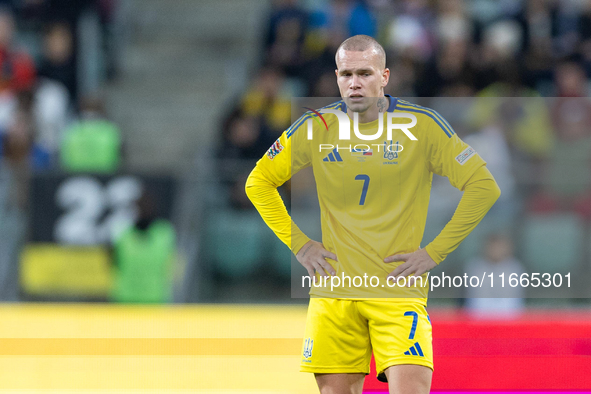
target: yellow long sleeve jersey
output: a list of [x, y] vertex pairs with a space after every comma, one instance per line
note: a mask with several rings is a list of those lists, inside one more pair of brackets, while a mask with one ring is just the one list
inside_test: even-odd
[[[341, 101], [314, 112], [309, 111], [288, 128], [259, 161], [247, 180], [246, 192], [266, 223], [285, 244], [296, 254], [309, 239], [291, 219], [276, 188], [304, 167], [312, 166], [317, 188], [321, 214], [322, 242], [327, 250], [336, 254], [339, 261], [328, 260], [335, 269], [338, 276], [377, 276], [382, 281], [376, 286], [340, 286], [336, 288], [311, 286], [310, 296], [335, 298], [385, 298], [400, 297], [427, 298], [427, 287], [404, 291], [385, 285], [387, 276], [399, 263], [384, 263], [384, 258], [390, 255], [413, 252], [420, 247], [426, 221], [433, 173], [447, 177], [453, 186], [464, 192], [454, 216], [440, 234], [424, 248], [437, 264], [443, 261], [477, 225], [500, 195], [500, 191], [485, 162], [474, 150], [460, 139], [445, 119], [435, 111], [388, 96], [390, 101], [389, 108], [383, 114], [383, 133], [379, 139], [368, 141], [366, 136], [378, 134], [380, 120], [358, 125], [350, 121], [350, 140], [340, 139], [338, 116], [322, 111], [328, 109], [346, 111], [345, 103]], [[404, 123], [404, 115], [415, 116], [416, 124], [406, 132], [395, 128], [389, 141], [386, 132], [389, 112], [397, 115], [396, 123]], [[326, 123], [316, 121], [319, 112]]]

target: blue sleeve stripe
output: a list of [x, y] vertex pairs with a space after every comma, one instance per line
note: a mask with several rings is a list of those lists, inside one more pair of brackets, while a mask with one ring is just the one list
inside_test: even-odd
[[[308, 111], [305, 113], [295, 122], [287, 129], [287, 138], [290, 138], [293, 133], [308, 119], [313, 115], [310, 111]], [[332, 109], [336, 108], [341, 105], [341, 102], [337, 102], [321, 108], [322, 109]]]
[[434, 120], [441, 128], [446, 134], [450, 139], [451, 137], [454, 133], [452, 130], [450, 134], [450, 132], [440, 121], [435, 115], [427, 111], [414, 108], [406, 107], [406, 105], [399, 104], [397, 108], [401, 110], [423, 114], [428, 116]]
[[428, 112], [432, 114], [440, 120], [443, 124], [447, 126], [449, 132], [454, 136], [455, 132], [451, 126], [443, 116], [442, 116], [436, 111], [429, 108], [424, 107], [402, 100], [402, 104], [408, 106], [423, 110]]
[[432, 109], [425, 107], [420, 106], [409, 102], [403, 101], [403, 105], [405, 105], [419, 109], [421, 109], [431, 113], [435, 116], [443, 123], [448, 127], [448, 130], [452, 135], [456, 133], [455, 132], [451, 126], [443, 116], [442, 116], [436, 111]]
[[451, 131], [452, 135], [456, 133], [455, 132], [451, 125], [449, 124], [445, 118], [441, 116], [438, 112], [434, 111], [436, 115], [438, 115], [440, 119], [444, 122], [445, 125], [447, 125], [448, 129]]
[[287, 134], [288, 139], [307, 119], [312, 118], [307, 114], [309, 113], [306, 113], [301, 117], [288, 129]]
[[322, 109], [335, 108], [339, 106], [344, 102], [342, 100], [334, 103], [333, 103], [321, 108]]
[[302, 119], [307, 116], [307, 112], [298, 118], [287, 130], [286, 130], [288, 134], [288, 138], [291, 134], [291, 132], [294, 128], [298, 128], [296, 127], [295, 126], [299, 124]]

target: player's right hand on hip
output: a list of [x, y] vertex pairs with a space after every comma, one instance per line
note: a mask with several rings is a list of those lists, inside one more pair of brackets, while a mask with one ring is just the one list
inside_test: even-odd
[[310, 277], [314, 278], [314, 270], [322, 276], [337, 275], [335, 270], [326, 259], [328, 258], [337, 261], [337, 256], [333, 253], [330, 252], [325, 249], [322, 243], [312, 240], [310, 240], [300, 249], [296, 255], [297, 260], [306, 268]]

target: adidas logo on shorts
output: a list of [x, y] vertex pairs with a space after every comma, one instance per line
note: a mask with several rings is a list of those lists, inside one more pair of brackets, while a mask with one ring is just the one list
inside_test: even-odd
[[405, 355], [409, 355], [425, 357], [422, 350], [418, 342], [417, 341], [414, 345], [409, 348], [410, 349], [403, 354]]

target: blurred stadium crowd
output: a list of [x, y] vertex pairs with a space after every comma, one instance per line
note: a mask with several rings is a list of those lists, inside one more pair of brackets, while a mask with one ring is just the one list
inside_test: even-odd
[[[251, 82], [241, 98], [220, 123], [219, 176], [223, 178], [226, 198], [214, 201], [221, 210], [241, 217], [253, 228], [263, 224], [243, 192], [245, 179], [255, 162], [299, 114], [291, 114], [291, 98], [296, 97], [340, 97], [335, 76], [334, 54], [339, 44], [350, 35], [363, 34], [375, 37], [384, 46], [391, 75], [386, 93], [435, 109], [448, 119], [457, 132], [484, 157], [503, 191], [502, 197], [488, 217], [449, 260], [448, 267], [462, 267], [484, 252], [487, 237], [509, 236], [528, 269], [564, 270], [568, 266], [580, 273], [591, 272], [591, 238], [589, 228], [591, 217], [591, 104], [589, 100], [591, 68], [591, 0], [549, 0], [493, 1], [431, 0], [325, 0], [317, 1], [275, 0], [261, 38], [263, 51], [259, 68], [253, 72]], [[434, 237], [453, 213], [460, 195], [443, 184], [447, 181], [435, 179], [430, 212], [423, 246]], [[240, 251], [246, 273], [273, 254]], [[233, 276], [220, 260], [236, 261], [238, 256], [226, 251], [222, 257], [211, 251], [221, 271]], [[279, 190], [288, 203], [298, 191], [289, 182]], [[224, 225], [214, 217], [215, 227]], [[216, 248], [229, 249], [218, 242]]]
[[[120, 151], [120, 137], [117, 127], [105, 120], [104, 106], [99, 96], [101, 85], [116, 73], [116, 64], [110, 31], [110, 22], [115, 1], [89, 0], [72, 2], [56, 0], [28, 1], [22, 0], [5, 0], [0, 3], [0, 61], [2, 69], [0, 95], [0, 153], [2, 160], [2, 188], [10, 190], [13, 195], [1, 205], [25, 209], [27, 202], [27, 185], [30, 172], [60, 168], [77, 171], [88, 165], [88, 170], [111, 171], [117, 168]], [[89, 152], [81, 152], [81, 126], [89, 121], [103, 133], [110, 147], [103, 147], [103, 158], [93, 158], [80, 157]], [[97, 20], [98, 36], [89, 35], [88, 30], [81, 27], [90, 20]], [[88, 49], [98, 46], [102, 46], [97, 54], [89, 53]], [[101, 149], [95, 136], [94, 148]], [[105, 73], [96, 69], [101, 65], [105, 66]], [[17, 187], [11, 187], [11, 181], [17, 183]]]
[[[120, 300], [164, 301], [170, 299], [168, 276], [160, 270], [174, 249], [174, 234], [170, 224], [156, 221], [153, 197], [142, 191], [136, 179], [123, 179], [114, 177], [123, 167], [121, 133], [117, 125], [107, 119], [103, 92], [104, 86], [118, 74], [118, 59], [114, 23], [118, 0], [2, 0], [0, 5], [0, 297], [4, 300], [62, 297], [66, 299], [108, 298], [112, 282], [116, 283], [112, 298]], [[109, 246], [114, 246], [114, 260], [138, 261], [138, 252], [148, 253], [141, 260], [152, 277], [130, 285], [129, 278], [138, 277], [135, 271], [122, 274], [128, 266], [120, 265], [116, 279], [111, 278]], [[111, 240], [112, 223], [122, 218], [125, 223], [135, 223], [137, 232], [129, 232]], [[150, 264], [156, 255], [161, 255], [155, 266]], [[76, 174], [93, 176], [95, 178], [76, 178]], [[162, 280], [154, 280], [154, 271]]]

